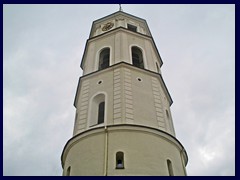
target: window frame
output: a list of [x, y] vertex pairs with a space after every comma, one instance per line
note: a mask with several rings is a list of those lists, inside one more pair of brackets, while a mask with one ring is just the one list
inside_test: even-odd
[[169, 176], [174, 176], [172, 163], [171, 160], [167, 159], [167, 165]]
[[97, 124], [101, 124], [104, 123], [104, 118], [105, 114], [104, 116], [105, 112], [105, 101], [103, 101], [99, 103], [98, 106], [98, 113]]
[[98, 70], [102, 70], [108, 68], [110, 65], [110, 48], [108, 47], [106, 47], [102, 49], [99, 54]]
[[[107, 99], [107, 94], [104, 92], [99, 92], [97, 93], [91, 97], [90, 102], [88, 106], [89, 106], [88, 115], [88, 123], [87, 123], [89, 128], [94, 127], [102, 126], [106, 122], [107, 114]], [[104, 103], [104, 110], [103, 114], [104, 118], [102, 123], [98, 123], [99, 110], [99, 106], [103, 101]]]
[[[124, 153], [122, 151], [118, 151], [116, 154], [116, 169], [125, 169], [124, 162]], [[117, 166], [120, 164], [121, 164], [121, 166]], [[121, 163], [118, 162], [121, 161]]]
[[145, 69], [143, 54], [142, 50], [140, 50], [142, 49], [136, 46], [132, 46], [131, 49], [131, 53], [132, 65], [139, 68], [144, 69]]
[[127, 25], [127, 29], [133, 32], [137, 32], [137, 26], [133, 25], [128, 23]]

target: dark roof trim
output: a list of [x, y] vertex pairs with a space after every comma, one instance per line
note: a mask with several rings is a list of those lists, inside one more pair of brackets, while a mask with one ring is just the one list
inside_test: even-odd
[[103, 33], [101, 34], [88, 39], [86, 42], [85, 46], [84, 51], [80, 65], [80, 66], [83, 70], [83, 61], [86, 53], [87, 47], [87, 45], [89, 41], [94, 39], [97, 38], [98, 38], [107, 34], [108, 33], [121, 29], [128, 31], [132, 33], [136, 33], [137, 34], [151, 39], [157, 52], [157, 54], [161, 62], [160, 65], [161, 68], [163, 64], [163, 62], [159, 52], [154, 40], [152, 36], [147, 36], [149, 35], [142, 34], [138, 32], [133, 32], [126, 28], [122, 27], [117, 27], [119, 28], [116, 28], [105, 33]]

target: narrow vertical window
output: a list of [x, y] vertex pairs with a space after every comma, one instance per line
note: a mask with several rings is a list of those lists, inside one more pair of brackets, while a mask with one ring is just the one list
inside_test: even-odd
[[66, 176], [70, 176], [71, 167], [69, 166], [66, 173]]
[[104, 116], [105, 106], [105, 102], [101, 102], [99, 105], [98, 112], [98, 124], [100, 124], [104, 122]]
[[124, 169], [124, 153], [122, 152], [117, 152], [116, 155], [116, 169]]
[[143, 59], [142, 51], [137, 47], [132, 47], [132, 62], [134, 66], [138, 67], [143, 69], [144, 68]]
[[105, 69], [105, 68], [109, 67], [110, 52], [110, 48], [106, 48], [102, 50], [99, 57], [99, 70]]
[[106, 121], [105, 113], [107, 104], [106, 105], [105, 95], [101, 93], [94, 96], [93, 97], [89, 106], [90, 115], [89, 115], [88, 119], [88, 123], [89, 127], [93, 127], [93, 126], [101, 124], [105, 121]]
[[167, 163], [169, 175], [170, 176], [174, 176], [173, 171], [172, 164], [170, 160], [168, 158]]

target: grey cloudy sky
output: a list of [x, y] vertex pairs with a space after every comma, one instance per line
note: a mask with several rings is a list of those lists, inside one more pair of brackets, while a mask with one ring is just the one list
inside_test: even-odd
[[[73, 105], [78, 79], [83, 74], [79, 67], [86, 41], [89, 35], [92, 21], [118, 11], [118, 4], [78, 5], [9, 5], [3, 5], [3, 90], [3, 115], [4, 119], [3, 126], [3, 175], [61, 175], [62, 171], [60, 157], [64, 146], [68, 139], [72, 137], [75, 111]], [[163, 5], [159, 4], [149, 5], [122, 4], [124, 12], [146, 19], [163, 61], [162, 71], [163, 77], [174, 102], [171, 109], [177, 137], [187, 150], [189, 161], [187, 168], [188, 175], [235, 175], [235, 5]]]

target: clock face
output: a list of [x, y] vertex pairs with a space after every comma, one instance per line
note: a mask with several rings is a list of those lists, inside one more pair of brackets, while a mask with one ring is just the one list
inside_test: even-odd
[[114, 24], [111, 22], [109, 22], [103, 26], [102, 31], [106, 31], [112, 28]]

